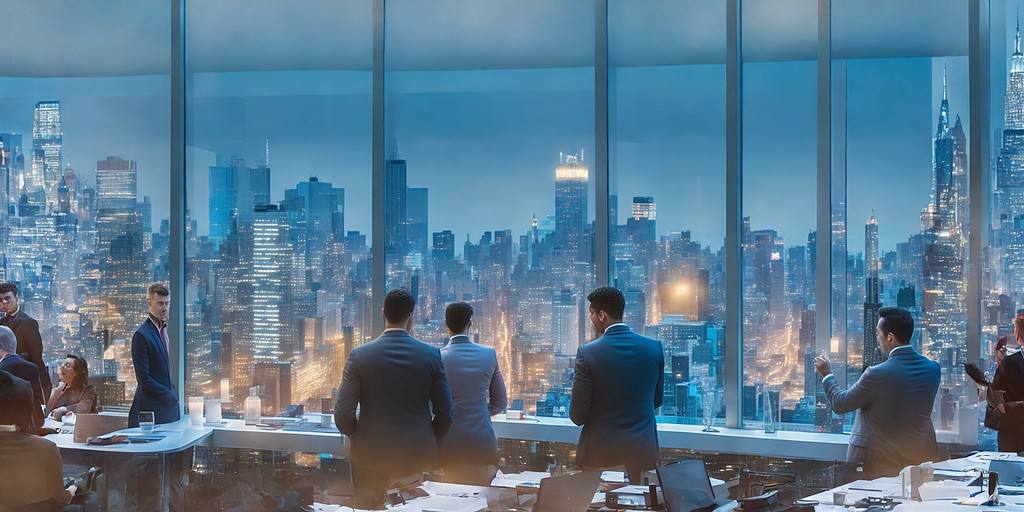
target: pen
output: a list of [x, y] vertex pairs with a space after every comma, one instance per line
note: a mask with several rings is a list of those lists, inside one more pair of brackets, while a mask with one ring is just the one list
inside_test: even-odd
[[884, 490], [882, 489], [860, 488], [855, 487], [851, 487], [847, 490], [853, 491], [857, 491], [878, 492], [884, 492]]

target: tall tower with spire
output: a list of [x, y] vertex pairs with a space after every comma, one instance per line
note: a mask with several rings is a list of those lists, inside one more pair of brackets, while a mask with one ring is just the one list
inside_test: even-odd
[[1022, 51], [1021, 34], [1018, 9], [1014, 49], [1009, 60], [1009, 73], [1005, 98], [1004, 129], [1020, 130], [1024, 128], [1024, 51]]
[[1018, 9], [1014, 47], [1008, 62], [1008, 77], [1004, 103], [1004, 125], [999, 152], [996, 163], [996, 197], [994, 203], [999, 209], [995, 221], [999, 239], [1005, 242], [999, 249], [1005, 252], [998, 260], [1002, 263], [999, 268], [1002, 275], [1000, 279], [1003, 288], [1008, 290], [1015, 303], [1024, 302], [1024, 53], [1022, 46]]

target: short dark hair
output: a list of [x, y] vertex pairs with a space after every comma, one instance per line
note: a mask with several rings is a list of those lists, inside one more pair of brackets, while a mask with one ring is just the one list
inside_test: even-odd
[[163, 284], [159, 283], [155, 283], [148, 286], [147, 292], [147, 296], [159, 295], [165, 297], [169, 296], [169, 291], [167, 287]]
[[596, 311], [602, 311], [608, 314], [612, 319], [621, 320], [623, 317], [625, 306], [625, 300], [623, 294], [617, 289], [613, 287], [600, 287], [590, 292], [586, 299], [590, 302], [590, 308]]
[[406, 289], [392, 289], [387, 293], [384, 299], [383, 312], [385, 319], [389, 322], [397, 324], [407, 321], [414, 311], [415, 305], [415, 299]]
[[33, 430], [33, 422], [31, 412], [34, 405], [30, 384], [6, 371], [0, 371], [0, 424], [15, 425], [25, 432]]
[[12, 293], [15, 297], [19, 296], [18, 286], [13, 282], [2, 282], [0, 285], [0, 294]]
[[454, 332], [463, 332], [468, 327], [474, 312], [473, 308], [469, 303], [463, 302], [455, 302], [448, 305], [445, 312], [445, 322], [449, 329]]
[[896, 307], [884, 307], [879, 310], [879, 328], [886, 334], [892, 334], [900, 344], [906, 344], [910, 342], [914, 333], [914, 322], [912, 317], [908, 311], [904, 309]]

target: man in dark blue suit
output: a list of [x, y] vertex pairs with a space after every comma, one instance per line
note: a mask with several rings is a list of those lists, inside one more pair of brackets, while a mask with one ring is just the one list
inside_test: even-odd
[[37, 367], [39, 375], [39, 382], [42, 387], [44, 403], [49, 397], [52, 386], [49, 371], [43, 359], [43, 347], [38, 322], [27, 314], [20, 306], [20, 298], [17, 286], [14, 282], [0, 283], [0, 313], [4, 313], [0, 318], [0, 325], [9, 327], [14, 333], [17, 339], [17, 354]]
[[437, 443], [449, 431], [454, 413], [450, 389], [439, 349], [421, 342], [410, 335], [415, 301], [405, 290], [391, 290], [385, 298], [383, 308], [385, 331], [375, 340], [352, 350], [346, 363], [335, 412], [335, 419], [339, 430], [350, 438], [356, 496], [351, 505], [358, 508], [371, 508], [383, 503], [385, 490], [395, 481], [437, 466]]
[[5, 326], [0, 326], [0, 370], [9, 372], [13, 375], [27, 382], [33, 391], [31, 418], [35, 428], [42, 428], [44, 424], [44, 418], [42, 412], [44, 401], [38, 369], [34, 364], [15, 353], [17, 343], [15, 334], [11, 329]]
[[153, 411], [156, 424], [175, 422], [180, 419], [179, 401], [178, 392], [170, 374], [169, 343], [167, 332], [167, 324], [170, 302], [169, 291], [163, 284], [153, 284], [147, 290], [148, 318], [139, 326], [132, 339], [131, 346], [132, 359], [138, 385], [129, 414], [129, 426], [138, 426], [139, 411]]
[[[147, 291], [148, 317], [138, 328], [133, 336], [131, 346], [132, 358], [138, 384], [129, 414], [129, 426], [138, 426], [140, 412], [147, 411], [153, 412], [155, 423], [159, 424], [175, 422], [180, 419], [179, 396], [170, 372], [169, 338], [167, 332], [167, 323], [169, 315], [170, 297], [168, 288], [162, 284], [151, 284]], [[160, 487], [158, 461], [140, 460], [141, 468], [136, 496], [136, 510], [156, 511], [161, 510], [163, 493]], [[171, 512], [184, 510], [184, 493], [182, 481], [190, 453], [186, 452], [167, 454], [165, 470], [168, 488], [168, 505]]]
[[624, 465], [632, 482], [639, 483], [644, 470], [657, 468], [659, 456], [655, 411], [663, 402], [664, 355], [661, 342], [635, 333], [622, 321], [625, 303], [622, 293], [615, 288], [601, 287], [588, 294], [590, 320], [600, 337], [578, 349], [576, 360], [569, 416], [575, 424], [583, 426], [577, 449], [577, 464], [584, 469], [598, 469]]

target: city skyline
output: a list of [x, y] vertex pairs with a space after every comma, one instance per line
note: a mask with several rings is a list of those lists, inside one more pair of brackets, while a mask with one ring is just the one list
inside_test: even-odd
[[[188, 392], [222, 396], [235, 407], [251, 383], [264, 386], [270, 410], [292, 400], [313, 407], [333, 392], [347, 350], [372, 337], [370, 246], [385, 244], [387, 285], [411, 288], [419, 299], [415, 332], [430, 343], [444, 343], [443, 307], [453, 300], [470, 300], [478, 310], [477, 336], [496, 347], [513, 397], [540, 414], [564, 415], [574, 349], [591, 337], [584, 296], [596, 284], [593, 254], [594, 172], [585, 156], [592, 152], [592, 69], [523, 70], [521, 77], [551, 75], [516, 92], [493, 89], [506, 71], [463, 71], [444, 94], [427, 92], [445, 79], [445, 72], [388, 72], [400, 93], [386, 98], [389, 137], [402, 148], [385, 156], [384, 240], [370, 240], [367, 94], [303, 96], [295, 83], [275, 83], [274, 72], [198, 78], [210, 92], [189, 99], [198, 114], [188, 142], [187, 323]], [[813, 206], [780, 208], [789, 197], [814, 197], [814, 96], [777, 100], [786, 91], [814, 90], [814, 62], [745, 63], [743, 268], [725, 269], [720, 233], [724, 232], [724, 129], [718, 97], [721, 65], [680, 72], [669, 65], [665, 76], [703, 75], [703, 82], [643, 85], [649, 69], [615, 71], [610, 130], [611, 203], [610, 278], [627, 296], [627, 319], [637, 330], [665, 341], [667, 398], [662, 414], [693, 422], [699, 415], [699, 384], [722, 381], [726, 272], [743, 271], [743, 420], [757, 421], [763, 390], [781, 403], [783, 422], [830, 431], [850, 426], [823, 411], [808, 356], [817, 342], [813, 328], [817, 247]], [[920, 324], [915, 346], [944, 363], [943, 395], [937, 406], [938, 427], [948, 429], [967, 402], [959, 366], [965, 355], [966, 131], [965, 58], [847, 62], [842, 96], [846, 134], [841, 172], [848, 189], [834, 198], [832, 356], [847, 382], [877, 359], [872, 334], [878, 307], [907, 306]], [[4, 272], [28, 282], [26, 307], [42, 317], [53, 358], [76, 342], [101, 359], [100, 373], [131, 388], [124, 338], [141, 312], [140, 286], [166, 276], [166, 198], [152, 185], [161, 165], [144, 165], [129, 142], [120, 152], [97, 149], [67, 172], [69, 145], [81, 144], [81, 116], [62, 109], [61, 130], [51, 129], [54, 95], [41, 94], [32, 100], [31, 129], [18, 131], [27, 164], [14, 210], [4, 210]], [[993, 168], [993, 226], [988, 225], [983, 338], [1005, 333], [1008, 311], [1024, 300], [1024, 277], [1014, 257], [1023, 238], [1017, 197], [1019, 105], [1024, 104], [1024, 58], [1017, 47], [1011, 54], [1004, 123]], [[664, 111], [696, 113], [691, 116], [662, 115], [644, 96], [682, 98], [692, 87], [713, 99], [698, 107], [669, 104]], [[261, 78], [290, 92], [272, 97], [232, 97], [223, 91]], [[28, 254], [42, 255], [51, 265], [30, 268]], [[358, 115], [328, 119], [358, 103]], [[345, 104], [311, 108], [326, 96]], [[75, 247], [63, 255], [53, 240]], [[680, 159], [689, 149], [703, 156]]]

